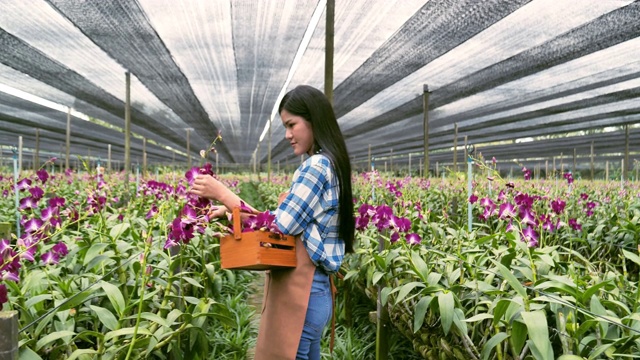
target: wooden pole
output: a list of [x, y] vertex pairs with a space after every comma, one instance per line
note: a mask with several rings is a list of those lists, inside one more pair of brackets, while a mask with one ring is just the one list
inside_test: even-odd
[[548, 159], [546, 160], [545, 161], [545, 178], [548, 179], [549, 179], [548, 163]]
[[143, 165], [142, 174], [143, 178], [147, 176], [147, 162], [146, 143], [146, 137], [143, 137], [143, 150], [142, 148], [143, 154]]
[[335, 6], [335, 0], [327, 0], [326, 9], [325, 44], [325, 74], [324, 91], [331, 104], [333, 104], [333, 68], [334, 46], [334, 28]]
[[630, 132], [628, 124], [625, 124], [625, 142], [624, 165], [622, 171], [623, 178], [625, 181], [628, 180], [629, 158], [629, 136]]
[[609, 162], [607, 159], [605, 169], [605, 181], [608, 181], [609, 179]]
[[18, 311], [0, 311], [0, 359], [17, 360], [19, 352], [18, 321]]
[[[376, 360], [387, 360], [390, 346], [389, 337], [390, 339], [390, 319], [387, 307], [382, 304], [382, 290], [386, 285], [384, 279], [381, 279], [378, 284], [376, 320], [377, 320], [376, 335]], [[386, 243], [385, 239], [380, 235], [378, 249], [380, 253], [384, 251]]]
[[454, 139], [453, 158], [453, 169], [454, 173], [457, 173], [457, 146], [458, 130], [458, 126], [456, 122], [454, 125]]
[[190, 169], [191, 169], [192, 165], [191, 164], [190, 142], [190, 130], [192, 129], [186, 129], [186, 133], [187, 159], [187, 168]]
[[33, 154], [33, 171], [37, 171], [39, 167], [39, 129], [36, 129], [35, 133], [36, 137], [35, 146], [35, 150]]
[[371, 148], [371, 144], [369, 144], [368, 147], [368, 165], [369, 166], [365, 167], [365, 171], [369, 171], [373, 170], [372, 167], [372, 159]]
[[129, 174], [131, 166], [130, 149], [130, 132], [131, 118], [130, 95], [130, 87], [131, 83], [130, 78], [130, 74], [127, 70], [125, 73], [126, 86], [125, 99], [125, 130], [124, 128], [125, 135], [124, 162], [124, 174], [125, 190], [125, 194], [129, 194]]
[[111, 163], [111, 144], [108, 144], [108, 153], [107, 170], [109, 172], [111, 172], [112, 168]]
[[577, 151], [575, 147], [573, 150], [573, 167], [572, 171], [575, 175], [576, 171], [577, 155]]
[[390, 155], [389, 160], [390, 160], [390, 164], [389, 169], [390, 167], [390, 171], [393, 175], [393, 150], [391, 147], [390, 151]]
[[271, 148], [271, 142], [272, 134], [271, 129], [272, 123], [270, 118], [269, 122], [268, 133], [268, 155], [267, 182], [270, 183], [271, 183], [272, 159], [271, 156], [272, 155]]
[[594, 173], [594, 141], [591, 142], [590, 160], [591, 180], [595, 180]]
[[430, 92], [427, 84], [423, 84], [423, 124], [424, 132], [423, 136], [424, 148], [423, 150], [424, 154], [424, 176], [428, 178], [429, 167], [430, 169], [429, 150], [429, 137], [428, 114], [428, 104]]
[[67, 116], [66, 131], [66, 144], [65, 169], [69, 169], [70, 148], [71, 123], [71, 117], [70, 113], [72, 108], [68, 108]]

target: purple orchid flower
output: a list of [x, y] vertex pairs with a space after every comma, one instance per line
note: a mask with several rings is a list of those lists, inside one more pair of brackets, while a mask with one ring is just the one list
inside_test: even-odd
[[20, 191], [28, 190], [29, 189], [31, 184], [32, 184], [31, 180], [27, 178], [22, 178], [17, 184], [17, 189]]
[[411, 233], [407, 235], [406, 236], [406, 240], [409, 245], [416, 245], [421, 243], [422, 238], [416, 233]]
[[44, 185], [47, 181], [49, 177], [49, 176], [48, 172], [44, 169], [41, 169], [37, 171], [36, 174], [38, 178], [42, 183]]
[[516, 215], [514, 207], [511, 203], [504, 203], [500, 205], [499, 213], [498, 214], [500, 219], [511, 218], [515, 217]]
[[553, 200], [551, 203], [551, 207], [554, 212], [559, 215], [564, 211], [566, 204], [566, 202], [560, 199], [556, 199], [558, 200]]
[[538, 236], [537, 232], [531, 227], [529, 226], [523, 230], [521, 234], [522, 238], [522, 242], [523, 241], [527, 242], [529, 248], [530, 247], [534, 247], [538, 246]]

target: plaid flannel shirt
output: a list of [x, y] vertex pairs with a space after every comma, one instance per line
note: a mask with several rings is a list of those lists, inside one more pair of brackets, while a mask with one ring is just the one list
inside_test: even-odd
[[284, 234], [293, 235], [301, 235], [301, 239], [313, 263], [330, 273], [337, 272], [341, 265], [344, 257], [345, 247], [344, 241], [339, 238], [338, 227], [339, 185], [329, 158], [322, 154], [317, 154], [310, 157], [301, 164], [294, 174], [293, 182], [288, 195], [278, 208], [276, 212], [276, 225]]

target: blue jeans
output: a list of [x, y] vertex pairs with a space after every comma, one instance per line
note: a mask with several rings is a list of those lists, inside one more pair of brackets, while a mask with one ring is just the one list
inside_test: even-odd
[[320, 348], [321, 338], [324, 328], [329, 322], [331, 318], [333, 308], [329, 276], [316, 268], [313, 280], [304, 326], [297, 353], [296, 359], [307, 360], [320, 360]]

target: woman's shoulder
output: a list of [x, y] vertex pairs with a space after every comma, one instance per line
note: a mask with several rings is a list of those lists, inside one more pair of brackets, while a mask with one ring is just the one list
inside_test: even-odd
[[315, 154], [309, 157], [306, 161], [308, 161], [309, 166], [322, 166], [331, 167], [332, 165], [330, 160], [325, 154], [319, 153], [320, 154]]
[[333, 166], [330, 159], [326, 155], [322, 154], [314, 154], [306, 159], [300, 166], [298, 170], [303, 172], [314, 171], [310, 169], [313, 169], [322, 173], [326, 177], [331, 177], [333, 174]]

